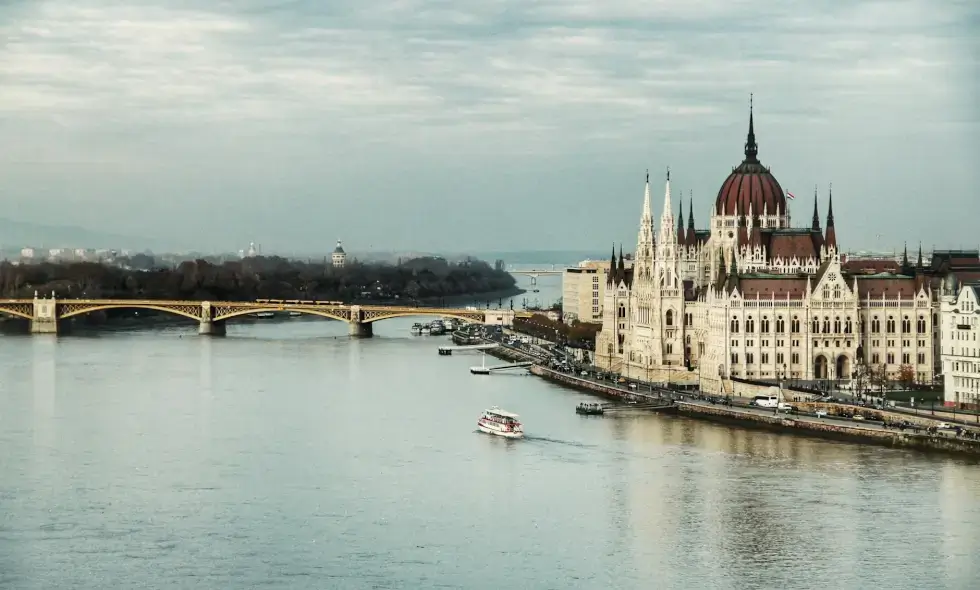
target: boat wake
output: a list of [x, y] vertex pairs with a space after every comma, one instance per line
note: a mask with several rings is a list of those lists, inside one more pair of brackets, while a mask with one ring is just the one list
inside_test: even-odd
[[585, 449], [596, 449], [600, 448], [599, 445], [586, 444], [577, 441], [573, 441], [543, 437], [525, 435], [524, 440], [535, 442], [556, 444], [566, 446]]

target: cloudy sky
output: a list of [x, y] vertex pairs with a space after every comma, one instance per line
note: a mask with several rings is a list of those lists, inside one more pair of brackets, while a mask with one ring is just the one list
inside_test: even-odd
[[693, 192], [697, 221], [703, 226], [722, 181], [742, 157], [749, 92], [754, 93], [760, 158], [796, 198], [792, 211], [797, 224], [808, 220], [815, 184], [824, 198], [832, 182], [839, 239], [845, 249], [900, 246], [903, 242], [976, 247], [980, 200], [980, 8], [975, 0], [532, 0], [135, 0], [5, 0], [0, 5], [0, 217], [165, 239], [179, 247], [237, 248], [254, 240], [268, 250], [319, 250], [342, 238], [350, 249], [488, 250], [606, 248], [611, 241], [635, 243], [645, 169], [660, 184], [669, 164], [675, 191]]

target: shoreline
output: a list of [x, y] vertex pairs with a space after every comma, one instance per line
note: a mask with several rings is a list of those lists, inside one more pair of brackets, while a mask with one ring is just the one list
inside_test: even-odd
[[[894, 428], [879, 428], [868, 425], [860, 425], [834, 418], [817, 418], [795, 414], [765, 414], [743, 408], [680, 399], [671, 401], [671, 409], [657, 408], [658, 413], [669, 413], [692, 419], [732, 426], [749, 430], [761, 430], [794, 436], [800, 436], [853, 444], [905, 449], [928, 453], [951, 455], [980, 461], [980, 441], [942, 434], [934, 435], [905, 431]], [[534, 365], [529, 371], [536, 376], [571, 389], [611, 399], [643, 401], [662, 400], [666, 398], [633, 391], [610, 384], [602, 384], [549, 369], [540, 365]], [[673, 392], [680, 395], [684, 392]]]

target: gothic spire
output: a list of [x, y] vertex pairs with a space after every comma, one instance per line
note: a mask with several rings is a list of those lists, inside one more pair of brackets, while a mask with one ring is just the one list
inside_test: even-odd
[[834, 224], [832, 201], [832, 183], [829, 188], [829, 197], [828, 208], [827, 225], [825, 237], [825, 243], [828, 250], [831, 248], [837, 249], [836, 234]]
[[901, 265], [903, 270], [907, 269], [909, 267], [909, 263], [907, 249], [907, 241], [904, 246], [903, 253], [903, 257]]
[[622, 247], [622, 244], [620, 244], [618, 267], [617, 271], [619, 276], [617, 280], [624, 281], [626, 276], [625, 269], [625, 265]]
[[682, 201], [679, 204], [679, 215], [677, 229], [677, 240], [678, 244], [683, 245], [685, 236], [684, 230], [683, 206]]
[[917, 265], [920, 269], [924, 266], [923, 261], [922, 247], [921, 242], [919, 244]]
[[814, 206], [813, 211], [812, 224], [811, 229], [814, 231], [820, 231], [820, 223], [818, 209], [818, 201], [817, 188], [815, 185], [814, 196]]
[[753, 100], [753, 95], [750, 93], [750, 113], [749, 128], [745, 148], [745, 160], [748, 162], [757, 162], [758, 147], [756, 141], [754, 129]]
[[685, 242], [688, 246], [692, 246], [696, 245], [697, 241], [693, 210], [693, 192], [691, 190], [690, 199], [687, 233], [685, 238]]
[[607, 275], [608, 279], [606, 283], [615, 285], [617, 283], [615, 275], [616, 275], [616, 261], [615, 242], [612, 247], [612, 252], [610, 262], [609, 270]]

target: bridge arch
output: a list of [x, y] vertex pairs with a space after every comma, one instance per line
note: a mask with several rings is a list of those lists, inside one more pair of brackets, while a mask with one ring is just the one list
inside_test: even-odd
[[83, 315], [97, 311], [117, 309], [142, 309], [158, 311], [187, 318], [196, 321], [201, 321], [200, 305], [196, 305], [197, 312], [191, 311], [186, 306], [170, 307], [145, 303], [132, 303], [118, 302], [120, 303], [102, 304], [87, 306], [81, 306], [69, 305], [67, 309], [59, 314], [57, 319], [61, 320]]
[[34, 320], [33, 315], [15, 307], [9, 307], [0, 305], [0, 314], [4, 314], [15, 317], [28, 320]]
[[268, 307], [261, 307], [238, 309], [224, 313], [216, 312], [211, 321], [222, 321], [238, 317], [265, 312], [298, 312], [303, 314], [320, 316], [329, 319], [337, 320], [346, 322], [350, 321], [348, 317], [320, 309], [311, 309], [302, 307], [278, 306], [270, 306]]

